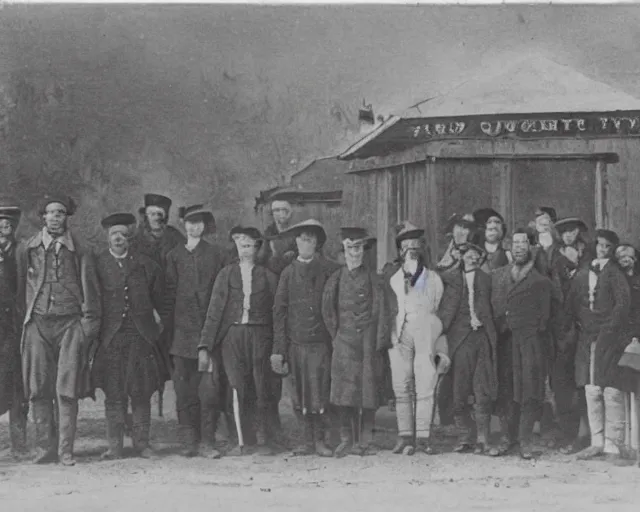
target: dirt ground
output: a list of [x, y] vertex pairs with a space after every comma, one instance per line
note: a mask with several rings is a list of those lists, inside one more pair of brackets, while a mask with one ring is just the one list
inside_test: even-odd
[[[176, 422], [172, 390], [169, 386], [165, 392], [165, 416], [160, 418], [154, 405], [152, 437], [160, 458], [150, 461], [133, 458], [110, 462], [99, 461], [99, 455], [105, 448], [102, 400], [82, 402], [76, 451], [78, 463], [74, 468], [13, 462], [8, 453], [8, 428], [6, 415], [0, 420], [0, 505], [3, 511], [91, 511], [130, 512], [210, 511], [233, 505], [239, 510], [306, 511], [361, 511], [418, 510], [423, 507], [431, 512], [446, 511], [558, 511], [633, 510], [640, 498], [640, 469], [634, 467], [620, 468], [603, 461], [577, 462], [571, 457], [549, 452], [530, 463], [513, 456], [497, 459], [450, 453], [454, 441], [448, 429], [437, 429], [436, 443], [443, 453], [434, 456], [418, 455], [411, 457], [392, 455], [389, 450], [395, 439], [393, 413], [384, 408], [379, 411], [377, 421], [383, 432], [377, 433], [376, 442], [385, 449], [375, 456], [326, 459], [314, 457], [293, 457], [283, 454], [270, 457], [248, 456], [223, 458], [219, 460], [185, 459], [177, 455]], [[285, 428], [294, 439], [298, 434], [287, 399], [281, 404]]]

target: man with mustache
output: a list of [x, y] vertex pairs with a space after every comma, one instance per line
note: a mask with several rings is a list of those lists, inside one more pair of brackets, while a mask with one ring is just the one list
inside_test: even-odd
[[386, 293], [385, 309], [386, 321], [390, 328], [388, 346], [393, 390], [395, 395], [399, 438], [393, 452], [411, 455], [417, 449], [428, 454], [435, 453], [429, 442], [435, 393], [439, 376], [448, 370], [450, 362], [446, 340], [442, 335], [443, 325], [437, 314], [443, 294], [443, 283], [438, 273], [425, 267], [422, 238], [425, 231], [406, 221], [398, 227], [396, 242], [401, 264], [385, 274], [384, 284]]
[[322, 311], [324, 322], [331, 337], [332, 343], [330, 403], [337, 409], [340, 422], [340, 443], [334, 452], [335, 457], [343, 457], [350, 453], [361, 456], [376, 453], [373, 441], [375, 413], [383, 400], [382, 392], [384, 365], [383, 347], [378, 343], [382, 337], [380, 330], [385, 328], [385, 317], [382, 309], [383, 293], [380, 286], [380, 280], [375, 271], [364, 264], [364, 255], [374, 239], [369, 237], [365, 229], [357, 227], [345, 227], [340, 230], [346, 264], [331, 275], [327, 281], [323, 292]]
[[523, 459], [531, 459], [533, 455], [532, 444], [533, 428], [545, 395], [547, 333], [550, 314], [551, 294], [551, 282], [536, 270], [532, 256], [532, 248], [535, 243], [535, 234], [525, 229], [517, 229], [512, 238], [513, 263], [496, 270], [492, 276], [492, 303], [498, 336], [498, 405], [503, 431], [503, 441], [499, 449], [491, 450], [490, 455], [501, 455], [507, 452], [519, 441], [520, 455]]
[[[481, 245], [484, 240], [482, 233], [475, 233], [468, 242], [460, 247], [463, 265], [459, 273], [446, 273], [443, 278], [445, 286], [439, 313], [447, 338], [452, 365], [454, 416], [455, 423], [461, 434], [455, 452], [461, 453], [473, 450], [478, 455], [490, 451], [490, 426], [492, 402], [497, 398], [497, 338], [491, 306], [491, 277], [480, 269], [484, 255]], [[471, 421], [468, 403], [469, 396], [474, 396], [475, 426]], [[474, 429], [477, 434], [477, 440], [473, 439]]]
[[573, 280], [567, 301], [568, 322], [577, 326], [578, 337], [575, 361], [576, 381], [577, 386], [584, 387], [591, 435], [591, 445], [577, 454], [578, 459], [590, 459], [604, 454], [614, 458], [621, 455], [625, 437], [625, 406], [620, 371], [618, 364], [628, 342], [625, 337], [629, 314], [631, 296], [627, 280], [613, 258], [619, 242], [617, 234], [611, 230], [599, 229], [596, 233], [596, 257], [588, 268], [580, 270]]
[[[73, 453], [78, 411], [78, 400], [93, 393], [89, 381], [89, 357], [100, 327], [101, 315], [101, 298], [94, 257], [68, 229], [67, 220], [75, 211], [75, 202], [67, 196], [46, 196], [40, 210], [44, 223], [43, 229], [20, 247], [17, 255], [18, 275], [18, 305], [23, 317], [22, 350], [22, 364], [25, 393], [31, 403], [36, 427], [36, 464], [57, 461], [66, 466], [75, 465]], [[60, 438], [56, 448], [56, 430]], [[57, 404], [57, 415], [54, 415], [54, 404]]]
[[0, 203], [0, 386], [0, 416], [9, 411], [9, 425], [11, 444], [11, 453], [16, 458], [21, 458], [26, 452], [26, 429], [28, 405], [24, 397], [20, 358], [19, 321], [16, 310], [17, 271], [16, 266], [16, 248], [18, 243], [15, 237], [15, 232], [21, 216], [21, 211], [14, 201], [8, 198], [1, 198]]
[[514, 260], [510, 251], [503, 246], [503, 242], [506, 235], [506, 225], [504, 219], [498, 212], [491, 208], [484, 208], [475, 211], [473, 215], [475, 222], [484, 235], [484, 241], [481, 246], [484, 250], [485, 257], [483, 262], [481, 268], [485, 273], [490, 273], [494, 270], [510, 263]]
[[127, 213], [117, 213], [102, 219], [102, 226], [107, 231], [108, 247], [97, 256], [97, 272], [102, 294], [102, 321], [99, 344], [92, 369], [93, 383], [105, 393], [105, 410], [109, 448], [102, 456], [103, 459], [118, 459], [122, 457], [123, 439], [127, 408], [130, 400], [132, 409], [132, 433], [134, 448], [141, 458], [150, 458], [154, 455], [149, 443], [149, 433], [151, 417], [151, 396], [165, 384], [162, 378], [162, 361], [158, 344], [162, 326], [159, 313], [162, 305], [163, 286], [161, 269], [154, 261], [130, 248], [130, 236], [136, 220], [134, 215]]

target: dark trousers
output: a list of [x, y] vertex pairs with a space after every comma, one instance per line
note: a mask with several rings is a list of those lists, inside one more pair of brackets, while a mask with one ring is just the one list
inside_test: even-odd
[[338, 406], [337, 412], [340, 423], [340, 433], [341, 443], [345, 443], [352, 442], [357, 445], [361, 445], [365, 446], [371, 444], [373, 441], [376, 411], [372, 409], [361, 409], [350, 407]]
[[179, 425], [184, 431], [184, 444], [193, 444], [202, 442], [212, 446], [215, 442], [215, 437], [219, 415], [223, 400], [221, 393], [219, 362], [214, 360], [214, 370], [211, 374], [198, 372], [198, 360], [173, 356], [173, 379], [176, 396], [176, 406]]

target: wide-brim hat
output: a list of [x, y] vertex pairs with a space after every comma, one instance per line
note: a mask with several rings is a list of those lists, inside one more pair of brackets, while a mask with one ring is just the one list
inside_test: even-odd
[[403, 240], [419, 239], [424, 236], [425, 230], [419, 228], [408, 221], [404, 221], [404, 222], [396, 227], [396, 244], [399, 248]]
[[614, 231], [606, 229], [597, 229], [595, 235], [595, 239], [599, 238], [603, 238], [611, 243], [615, 247], [619, 246], [620, 241], [619, 237]]
[[237, 235], [243, 235], [247, 236], [262, 244], [263, 240], [262, 234], [260, 232], [257, 228], [249, 226], [243, 226], [239, 225], [232, 228], [230, 232], [230, 240], [234, 242], [234, 237]]
[[554, 225], [557, 221], [557, 214], [555, 208], [546, 206], [541, 206], [536, 210], [535, 215], [536, 218], [545, 214], [549, 216], [551, 221]]
[[210, 231], [215, 229], [215, 218], [213, 212], [206, 208], [201, 204], [197, 204], [191, 206], [179, 208], [179, 218], [185, 221], [201, 219]]
[[114, 226], [120, 225], [125, 226], [130, 226], [136, 223], [136, 219], [134, 215], [130, 213], [114, 213], [102, 219], [101, 224], [103, 228], [108, 229]]
[[289, 236], [296, 237], [305, 232], [309, 232], [316, 235], [318, 243], [317, 244], [318, 248], [322, 247], [326, 241], [327, 237], [326, 232], [322, 224], [318, 221], [314, 219], [309, 219], [296, 224], [283, 231], [279, 235], [279, 237], [285, 237]]
[[44, 214], [48, 205], [54, 203], [58, 203], [63, 205], [67, 211], [67, 216], [70, 216], [74, 214], [76, 210], [76, 204], [74, 200], [70, 197], [62, 194], [49, 194], [44, 196], [40, 203], [39, 211], [42, 216]]
[[455, 226], [459, 226], [470, 230], [475, 228], [476, 224], [474, 218], [471, 214], [462, 214], [454, 213], [448, 220], [445, 226], [445, 234], [452, 233]]
[[295, 188], [291, 187], [283, 188], [274, 191], [268, 195], [267, 202], [271, 203], [275, 201], [285, 201], [290, 203], [294, 203], [298, 201], [301, 195], [301, 191]]
[[144, 199], [144, 207], [145, 209], [150, 206], [155, 206], [163, 209], [166, 213], [168, 215], [172, 203], [171, 199], [165, 196], [158, 194], [145, 194]]
[[559, 234], [567, 231], [571, 231], [577, 228], [582, 232], [587, 232], [588, 228], [585, 222], [580, 219], [576, 217], [569, 217], [558, 220], [554, 225]]
[[623, 354], [617, 365], [624, 367], [640, 372], [640, 343], [638, 340], [634, 339], [625, 349]]
[[473, 216], [475, 223], [479, 226], [485, 226], [490, 218], [494, 217], [499, 218], [500, 222], [504, 224], [504, 217], [495, 210], [491, 208], [482, 208], [473, 212]]
[[365, 228], [359, 227], [340, 227], [340, 233], [341, 241], [350, 240], [359, 240], [364, 241], [365, 249], [368, 249], [378, 240], [374, 237], [370, 236], [368, 232]]

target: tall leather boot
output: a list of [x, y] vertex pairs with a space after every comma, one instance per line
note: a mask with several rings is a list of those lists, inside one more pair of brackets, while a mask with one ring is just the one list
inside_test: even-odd
[[216, 448], [216, 436], [218, 421], [221, 413], [215, 408], [207, 406], [203, 406], [200, 410], [201, 426], [201, 433], [199, 447], [199, 456], [211, 459], [217, 459], [221, 457], [221, 453]]
[[75, 460], [73, 457], [73, 451], [77, 426], [78, 406], [78, 400], [65, 397], [58, 397], [59, 423], [59, 442], [58, 449], [59, 461], [62, 465], [69, 466], [75, 465]]
[[149, 444], [149, 436], [151, 416], [151, 406], [150, 401], [142, 402], [132, 401], [132, 437], [134, 449], [141, 458], [153, 458], [155, 454], [152, 450]]
[[310, 455], [315, 452], [314, 441], [314, 425], [313, 416], [310, 414], [296, 413], [298, 424], [303, 426], [303, 436], [300, 443], [293, 450], [293, 455], [300, 456]]
[[521, 458], [528, 460], [533, 458], [533, 445], [534, 427], [540, 415], [541, 404], [534, 400], [530, 400], [521, 406], [519, 421], [519, 433], [518, 437], [520, 446], [520, 454]]
[[11, 452], [14, 458], [21, 458], [27, 454], [26, 437], [27, 411], [25, 405], [17, 396], [9, 412], [9, 422], [11, 445]]
[[107, 438], [109, 446], [108, 450], [101, 455], [102, 460], [113, 460], [122, 458], [126, 412], [125, 404], [120, 402], [105, 402], [105, 410], [107, 434]]
[[591, 445], [578, 453], [576, 457], [580, 460], [588, 460], [603, 454], [604, 450], [604, 431], [605, 411], [602, 388], [591, 385], [585, 385], [585, 393], [589, 423], [589, 427], [591, 432]]
[[625, 444], [626, 413], [624, 393], [618, 389], [606, 387], [603, 394], [604, 400], [605, 423], [604, 426], [604, 453], [614, 458], [627, 455], [627, 451]]
[[467, 409], [462, 411], [456, 411], [454, 415], [454, 423], [456, 428], [459, 432], [458, 442], [453, 451], [459, 453], [465, 453], [473, 450], [473, 431]]
[[476, 410], [475, 416], [476, 432], [477, 432], [476, 436], [477, 440], [475, 445], [474, 454], [479, 455], [490, 452], [492, 448], [490, 445], [490, 427], [491, 417], [490, 413], [484, 411]]
[[354, 445], [352, 452], [357, 455], [363, 456], [368, 455], [375, 455], [378, 451], [374, 443], [375, 421], [375, 410], [365, 409], [361, 409], [359, 412], [359, 422], [355, 422], [359, 425], [359, 440]]
[[185, 457], [195, 457], [198, 453], [198, 432], [200, 429], [195, 427], [196, 422], [199, 418], [194, 413], [195, 405], [190, 405], [179, 410], [178, 411], [178, 418], [179, 426], [178, 431], [180, 443], [182, 447], [180, 454]]
[[326, 445], [326, 421], [323, 414], [316, 414], [311, 416], [313, 422], [314, 432], [313, 431], [315, 442], [315, 453], [322, 457], [329, 457], [333, 456], [333, 451]]
[[334, 457], [339, 458], [345, 457], [349, 453], [353, 437], [353, 417], [354, 415], [352, 409], [347, 407], [341, 407], [338, 413], [340, 420], [340, 443], [334, 452]]
[[268, 416], [270, 412], [268, 407], [262, 407], [257, 409], [256, 414], [256, 435], [257, 453], [258, 455], [267, 456], [273, 455], [273, 451], [268, 442], [267, 431]]
[[57, 452], [57, 439], [54, 412], [54, 404], [53, 400], [38, 400], [32, 402], [35, 425], [35, 455], [34, 462], [38, 464], [53, 462], [58, 461]]

